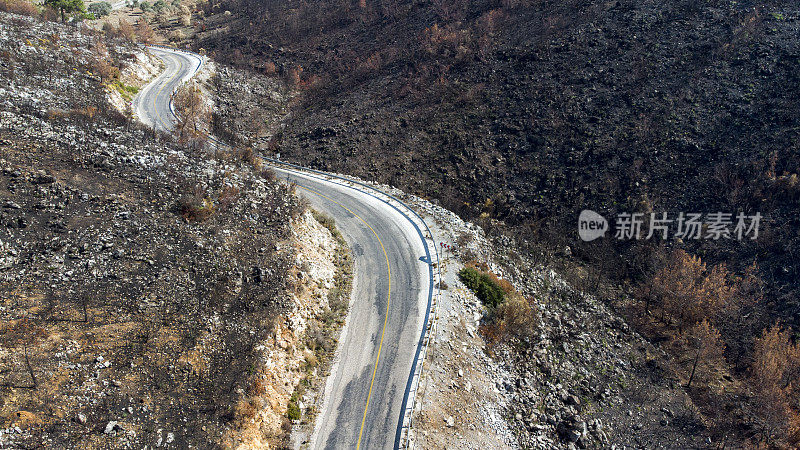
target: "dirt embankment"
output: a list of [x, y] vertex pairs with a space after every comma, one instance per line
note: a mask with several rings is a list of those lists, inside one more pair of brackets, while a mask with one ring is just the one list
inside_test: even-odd
[[249, 448], [274, 448], [287, 437], [288, 427], [287, 409], [291, 403], [303, 402], [294, 393], [299, 383], [315, 374], [319, 361], [319, 356], [311, 344], [312, 334], [330, 306], [328, 302], [330, 291], [336, 286], [337, 264], [337, 251], [340, 244], [329, 231], [315, 219], [311, 212], [307, 211], [292, 223], [292, 244], [295, 250], [295, 262], [288, 276], [296, 278], [295, 289], [290, 294], [291, 306], [289, 311], [277, 320], [273, 333], [258, 347], [261, 355], [255, 368], [256, 374], [251, 394], [236, 407], [245, 415], [250, 415], [249, 420], [242, 420], [240, 427], [231, 431], [224, 442], [226, 446], [244, 449]]

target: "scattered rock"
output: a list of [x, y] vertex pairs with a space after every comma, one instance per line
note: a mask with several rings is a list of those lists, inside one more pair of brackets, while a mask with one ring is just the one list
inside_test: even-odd
[[122, 430], [117, 421], [109, 421], [104, 430], [105, 435], [106, 434], [111, 434], [118, 430]]

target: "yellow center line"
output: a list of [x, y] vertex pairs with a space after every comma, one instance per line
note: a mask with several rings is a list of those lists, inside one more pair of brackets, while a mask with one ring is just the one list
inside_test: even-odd
[[374, 229], [362, 218], [351, 210], [335, 200], [315, 190], [298, 184], [299, 187], [310, 192], [312, 192], [340, 206], [357, 218], [368, 227], [376, 238], [380, 245], [386, 261], [388, 277], [388, 289], [386, 311], [377, 355], [374, 366], [369, 389], [360, 427], [356, 449], [359, 450], [370, 400], [382, 347], [385, 332], [388, 321], [388, 317], [391, 294], [391, 270], [387, 252], [382, 241]]
[[156, 95], [153, 99], [153, 108], [157, 115], [157, 120], [162, 126], [165, 130], [169, 130], [169, 128], [164, 122], [159, 109], [156, 106], [156, 99], [160, 96], [163, 89], [167, 85], [181, 72], [183, 67], [182, 60], [178, 57], [179, 67], [178, 71], [163, 84], [159, 89]]

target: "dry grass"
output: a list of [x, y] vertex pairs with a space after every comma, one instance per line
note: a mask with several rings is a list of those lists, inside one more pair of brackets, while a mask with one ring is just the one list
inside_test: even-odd
[[0, 0], [0, 11], [29, 16], [34, 17], [39, 17], [40, 12], [36, 5], [24, 0]]

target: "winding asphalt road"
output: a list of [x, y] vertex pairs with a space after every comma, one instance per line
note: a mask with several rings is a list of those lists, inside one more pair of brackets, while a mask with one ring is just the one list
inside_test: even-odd
[[[363, 189], [357, 189], [335, 179], [284, 167], [274, 167], [280, 176], [297, 185], [299, 193], [308, 199], [312, 207], [333, 217], [353, 253], [355, 269], [349, 313], [338, 346], [331, 375], [327, 378], [322, 404], [308, 446], [313, 449], [376, 449], [395, 448], [399, 442], [404, 402], [415, 357], [419, 345], [431, 293], [432, 273], [428, 262], [431, 257], [418, 228], [399, 210]], [[138, 118], [157, 129], [169, 130], [175, 120], [169, 107], [169, 95], [176, 86], [176, 80], [184, 79], [193, 60], [185, 54], [162, 49], [151, 49], [167, 65], [163, 74], [143, 89], [134, 101]]]
[[202, 57], [192, 53], [157, 47], [148, 47], [149, 52], [159, 58], [165, 65], [164, 71], [147, 85], [143, 87], [133, 100], [133, 112], [140, 121], [158, 131], [170, 131], [174, 126], [177, 120], [171, 108], [171, 96], [178, 87], [197, 73], [202, 65]]
[[299, 187], [298, 191], [307, 197], [313, 207], [332, 216], [354, 254], [355, 272], [350, 311], [340, 340], [335, 366], [326, 383], [323, 403], [310, 443], [312, 449], [364, 448], [362, 449], [394, 448], [397, 428], [401, 420], [402, 403], [425, 315], [429, 289], [428, 263], [424, 262], [426, 251], [419, 236], [406, 217], [378, 199], [358, 190], [306, 174], [276, 169]]

